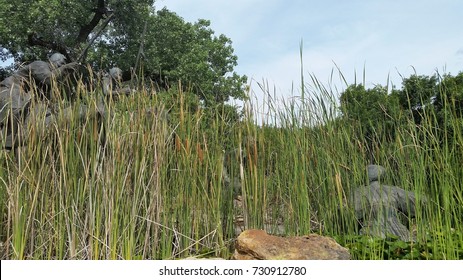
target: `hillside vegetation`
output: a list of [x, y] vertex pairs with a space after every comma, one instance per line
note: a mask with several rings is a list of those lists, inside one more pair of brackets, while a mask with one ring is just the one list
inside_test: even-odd
[[[205, 108], [194, 94], [175, 88], [155, 94], [147, 89], [141, 89], [134, 95], [107, 102], [106, 107], [113, 113], [104, 118], [90, 114], [82, 120], [76, 116], [80, 104], [94, 105], [98, 89], [91, 91], [81, 89], [71, 106], [76, 114], [45, 129], [40, 115], [31, 127], [27, 145], [15, 151], [2, 150], [0, 154], [0, 236], [4, 258], [16, 259], [175, 259], [193, 255], [230, 257], [235, 236], [233, 198], [240, 195], [247, 209], [244, 217], [250, 228], [261, 228], [267, 223], [283, 226], [285, 235], [301, 235], [313, 232], [334, 237], [343, 245], [349, 248], [355, 259], [461, 259], [463, 255], [462, 219], [463, 215], [463, 141], [461, 111], [455, 98], [442, 98], [457, 92], [440, 90], [443, 112], [435, 105], [429, 105], [419, 112], [419, 124], [413, 114], [417, 107], [397, 107], [397, 115], [388, 122], [373, 120], [375, 107], [377, 115], [383, 117], [384, 107], [370, 102], [369, 121], [363, 122], [352, 110], [343, 112], [349, 88], [344, 92], [339, 106], [334, 95], [313, 78], [315, 85], [305, 88], [305, 99], [286, 103], [281, 110], [268, 99], [265, 111], [271, 113], [278, 124], [257, 124], [253, 116], [256, 112], [252, 103], [247, 103], [242, 118], [223, 106]], [[368, 184], [365, 166], [370, 163], [381, 164], [389, 171], [385, 183], [413, 191], [420, 197], [428, 197], [428, 202], [418, 209], [416, 217], [408, 221], [416, 236], [416, 241], [404, 242], [392, 237], [381, 239], [358, 235], [358, 223], [346, 204], [346, 195], [351, 189]], [[224, 167], [233, 181], [241, 182], [238, 191], [223, 179]], [[357, 85], [355, 89], [372, 98], [372, 91]], [[63, 100], [57, 111], [59, 116], [68, 105]], [[356, 104], [367, 104], [358, 94]], [[393, 98], [385, 92], [383, 98]]]

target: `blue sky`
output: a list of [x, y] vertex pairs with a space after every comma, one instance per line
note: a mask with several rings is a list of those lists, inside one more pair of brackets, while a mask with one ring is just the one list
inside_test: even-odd
[[[248, 76], [255, 94], [259, 98], [263, 95], [256, 83], [266, 81], [271, 89], [275, 88], [277, 94], [283, 98], [299, 94], [299, 90], [291, 91], [293, 83], [296, 89], [300, 83], [300, 45], [303, 41], [303, 56], [304, 74], [308, 79], [308, 74], [312, 74], [327, 85], [332, 71], [337, 65], [349, 83], [354, 83], [354, 75], [361, 82], [365, 68], [366, 84], [369, 88], [375, 84], [386, 85], [388, 78], [400, 88], [401, 76], [407, 77], [415, 71], [421, 75], [433, 75], [436, 71], [456, 74], [463, 70], [463, 20], [461, 16], [463, 9], [463, 1], [458, 0], [274, 0], [158, 0], [155, 3], [157, 10], [166, 7], [191, 23], [201, 18], [210, 20], [212, 29], [231, 38], [238, 60], [237, 72]], [[337, 79], [333, 83], [342, 91], [342, 83]]]
[[[305, 75], [314, 74], [322, 83], [327, 83], [336, 63], [349, 83], [354, 83], [354, 74], [361, 80], [365, 69], [367, 86], [378, 84], [386, 85], [388, 75], [393, 83], [399, 87], [401, 83], [400, 75], [407, 77], [415, 71], [421, 75], [433, 75], [437, 69], [440, 73], [450, 73], [454, 75], [463, 70], [463, 20], [461, 16], [463, 9], [463, 1], [457, 0], [414, 1], [404, 0], [318, 0], [237, 0], [233, 1], [217, 0], [158, 0], [155, 5], [157, 9], [165, 7], [175, 12], [187, 21], [193, 22], [200, 18], [211, 20], [211, 28], [218, 34], [224, 34], [232, 40], [239, 64], [236, 70], [239, 74], [244, 74], [258, 82], [265, 80], [284, 97], [291, 95], [291, 84], [300, 84], [300, 43], [303, 42], [303, 62]], [[253, 89], [258, 88], [253, 81]]]

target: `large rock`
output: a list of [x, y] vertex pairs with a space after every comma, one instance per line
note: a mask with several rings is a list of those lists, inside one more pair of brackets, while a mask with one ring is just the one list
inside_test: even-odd
[[332, 238], [320, 236], [316, 234], [311, 234], [307, 236], [295, 237], [281, 237], [269, 235], [264, 230], [246, 230], [239, 235], [236, 242], [233, 258], [237, 260], [346, 260], [350, 259], [349, 251], [335, 242]]

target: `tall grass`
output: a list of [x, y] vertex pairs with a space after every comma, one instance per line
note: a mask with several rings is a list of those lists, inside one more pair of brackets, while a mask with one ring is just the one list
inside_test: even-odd
[[[418, 199], [427, 197], [429, 202], [420, 207], [417, 217], [411, 221], [418, 239], [404, 247], [422, 246], [418, 254], [409, 258], [453, 259], [462, 258], [463, 241], [461, 220], [463, 216], [462, 125], [456, 116], [449, 115], [447, 121], [455, 132], [452, 141], [440, 140], [433, 125], [431, 113], [419, 128], [410, 122], [400, 127], [392, 144], [367, 143], [355, 136], [351, 127], [339, 121], [336, 106], [337, 95], [311, 75], [309, 84], [304, 86], [304, 98], [293, 98], [278, 104], [266, 86], [262, 86], [265, 101], [264, 110], [270, 115], [260, 124], [256, 123], [257, 105], [252, 102], [246, 103], [246, 112], [241, 122], [230, 123], [221, 109], [207, 109], [191, 105], [192, 95], [179, 89], [157, 94], [144, 88], [134, 95], [105, 103], [112, 113], [100, 118], [96, 113], [99, 91], [97, 86], [86, 89], [79, 85], [74, 103], [59, 102], [56, 109], [57, 121], [46, 128], [43, 115], [37, 110], [36, 120], [29, 125], [28, 145], [14, 151], [3, 150], [0, 154], [0, 239], [5, 245], [4, 257], [11, 259], [176, 259], [192, 255], [230, 257], [234, 243], [236, 215], [240, 211], [247, 228], [263, 228], [275, 234], [302, 235], [312, 232], [336, 237], [342, 244], [350, 248], [354, 258], [382, 259], [388, 257], [385, 247], [386, 240], [352, 238], [358, 234], [357, 222], [348, 207], [346, 197], [351, 190], [367, 183], [365, 166], [373, 161], [386, 167], [391, 175], [384, 181], [417, 192]], [[240, 181], [240, 190], [234, 190], [224, 179], [224, 167], [233, 181]], [[239, 196], [244, 209], [236, 210], [233, 199]], [[83, 117], [79, 113], [82, 104], [86, 105], [87, 114]], [[367, 146], [374, 147], [373, 156]], [[171, 103], [164, 102], [167, 95]]]
[[[301, 100], [293, 99], [283, 103], [283, 110], [272, 112], [278, 116], [268, 120], [278, 120], [278, 128], [259, 129], [260, 139], [267, 139], [268, 143], [259, 160], [265, 162], [267, 157], [272, 157], [275, 163], [276, 189], [284, 186], [283, 197], [287, 197], [291, 210], [284, 213], [285, 217], [291, 221], [287, 233], [301, 234], [309, 230], [336, 237], [342, 244], [351, 248], [354, 258], [378, 259], [400, 257], [392, 255], [400, 250], [409, 252], [401, 257], [418, 259], [422, 258], [453, 259], [463, 258], [462, 251], [463, 240], [461, 232], [463, 181], [461, 168], [463, 161], [463, 155], [461, 151], [462, 123], [456, 114], [449, 114], [444, 122], [449, 125], [443, 129], [436, 126], [438, 116], [431, 110], [424, 117], [422, 124], [418, 126], [411, 119], [399, 127], [392, 142], [384, 136], [379, 136], [373, 141], [368, 141], [358, 136], [355, 131], [359, 128], [343, 121], [337, 111], [336, 97], [331, 88], [323, 86], [316, 77], [311, 76], [311, 82], [304, 90], [307, 97]], [[417, 216], [408, 221], [412, 232], [416, 235], [416, 241], [405, 245], [399, 241], [395, 242], [407, 249], [396, 247], [391, 240], [380, 240], [373, 238], [351, 238], [359, 233], [358, 223], [349, 207], [347, 198], [349, 193], [357, 187], [368, 184], [365, 166], [372, 163], [384, 165], [390, 174], [383, 183], [399, 186], [416, 194], [417, 200]], [[384, 131], [387, 127], [381, 123], [376, 123], [376, 131]], [[451, 112], [458, 112], [454, 104], [445, 104]], [[269, 168], [269, 164], [264, 164], [261, 168]], [[271, 191], [272, 187], [267, 183], [266, 188]], [[280, 193], [275, 189], [272, 193]], [[266, 176], [270, 181], [272, 176]]]

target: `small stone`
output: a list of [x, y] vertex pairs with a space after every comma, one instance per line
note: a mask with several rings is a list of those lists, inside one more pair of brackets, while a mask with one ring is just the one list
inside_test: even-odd
[[381, 177], [385, 174], [386, 170], [385, 168], [379, 165], [368, 165], [367, 168], [367, 172], [369, 180], [369, 182], [379, 181]]
[[350, 259], [350, 255], [349, 250], [339, 245], [333, 238], [325, 237], [315, 234], [311, 234], [307, 236], [283, 237], [268, 235], [264, 230], [246, 230], [238, 236], [236, 243], [233, 259], [240, 260], [346, 260]]

